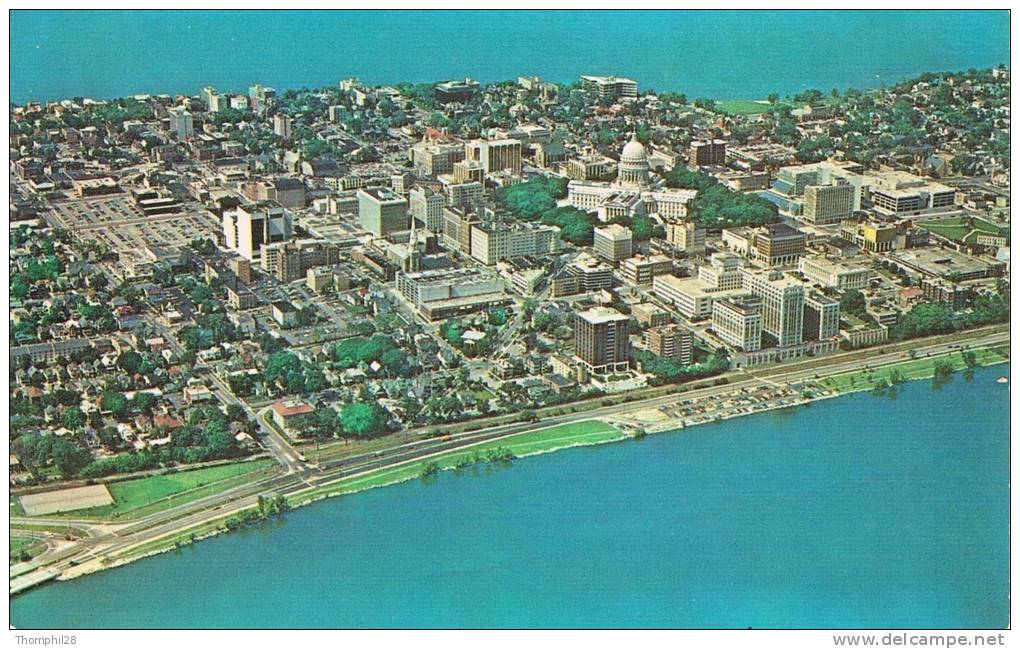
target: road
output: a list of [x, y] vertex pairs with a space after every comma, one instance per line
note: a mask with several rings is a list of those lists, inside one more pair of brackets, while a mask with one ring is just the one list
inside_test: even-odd
[[[312, 467], [298, 457], [287, 457], [287, 448], [296, 453], [285, 439], [280, 447], [285, 472], [147, 516], [132, 523], [102, 526], [102, 531], [51, 553], [45, 566], [42, 562], [35, 565], [36, 570], [56, 570], [66, 577], [93, 566], [88, 562], [118, 555], [159, 538], [176, 534], [256, 505], [258, 495], [273, 493], [290, 496], [386, 467], [396, 466], [452, 450], [508, 437], [540, 428], [582, 420], [607, 417], [624, 412], [670, 404], [681, 400], [719, 397], [736, 392], [750, 382], [766, 381], [773, 384], [790, 384], [813, 378], [905, 361], [906, 349], [912, 349], [918, 357], [955, 351], [962, 344], [973, 346], [998, 344], [1009, 340], [1008, 328], [989, 327], [963, 335], [948, 336], [905, 344], [886, 346], [885, 354], [849, 352], [784, 364], [752, 372], [732, 373], [726, 385], [715, 385], [618, 404], [547, 417], [538, 422], [512, 423], [472, 432], [454, 433], [444, 437], [419, 440], [381, 451], [338, 459]], [[12, 519], [16, 523], [59, 524], [59, 520]], [[269, 439], [279, 440], [279, 434], [269, 426]]]

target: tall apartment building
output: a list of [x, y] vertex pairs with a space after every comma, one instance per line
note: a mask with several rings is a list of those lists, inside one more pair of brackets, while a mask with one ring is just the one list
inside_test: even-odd
[[558, 229], [552, 226], [533, 224], [488, 223], [471, 225], [470, 252], [471, 256], [482, 264], [491, 265], [503, 260], [527, 256], [549, 254], [561, 250], [562, 246]]
[[359, 220], [361, 227], [377, 236], [384, 237], [394, 232], [408, 230], [408, 207], [407, 200], [387, 188], [363, 188], [358, 190]]
[[471, 251], [472, 225], [480, 223], [480, 217], [475, 210], [462, 207], [449, 207], [444, 209], [441, 241], [443, 246], [451, 250], [455, 250], [470, 255]]
[[678, 251], [685, 252], [689, 255], [695, 256], [704, 254], [706, 246], [706, 229], [697, 226], [693, 221], [667, 223], [665, 227], [667, 242], [673, 245]]
[[693, 357], [693, 333], [688, 329], [676, 324], [671, 324], [652, 328], [645, 332], [644, 339], [645, 345], [651, 352], [664, 359], [676, 361], [683, 365], [691, 364]]
[[762, 299], [753, 295], [743, 295], [722, 299], [714, 303], [712, 311], [712, 328], [716, 335], [727, 344], [743, 351], [756, 351], [761, 349], [762, 317]]
[[743, 288], [762, 299], [762, 327], [764, 331], [775, 337], [779, 346], [788, 346], [800, 344], [803, 340], [803, 325], [805, 294], [804, 285], [778, 272], [756, 272], [746, 269], [740, 269], [743, 276]]
[[594, 229], [594, 250], [598, 256], [615, 264], [624, 259], [632, 256], [632, 232], [627, 228], [618, 224], [612, 224]]
[[292, 118], [282, 113], [277, 113], [273, 119], [273, 126], [275, 134], [285, 140], [291, 139], [293, 122]]
[[833, 185], [810, 185], [804, 188], [802, 217], [805, 221], [817, 225], [823, 225], [837, 223], [851, 215], [854, 207], [854, 187], [845, 182], [836, 181]]
[[522, 146], [520, 141], [515, 139], [502, 139], [498, 140], [474, 140], [465, 144], [465, 160], [468, 160], [481, 163], [484, 174], [489, 174], [504, 170], [507, 170], [514, 174], [520, 174], [522, 170]]
[[249, 89], [249, 97], [251, 101], [252, 107], [255, 111], [261, 111], [275, 103], [277, 97], [275, 89], [258, 84], [254, 84]]
[[428, 187], [413, 187], [409, 194], [409, 207], [412, 217], [423, 224], [432, 232], [438, 234], [442, 232], [443, 212], [446, 200], [442, 194]]
[[602, 374], [628, 370], [629, 363], [628, 317], [612, 309], [604, 307], [597, 307], [575, 314], [575, 347], [577, 360], [592, 374]]
[[449, 183], [445, 187], [447, 194], [447, 206], [463, 208], [469, 206], [478, 201], [483, 199], [484, 195], [484, 185], [478, 182]]
[[278, 204], [269, 201], [252, 205], [242, 205], [224, 212], [222, 219], [224, 239], [227, 248], [236, 252], [242, 257], [250, 261], [260, 258], [263, 246], [270, 244], [288, 241], [293, 237], [293, 218]]
[[720, 166], [725, 164], [726, 152], [726, 145], [725, 141], [717, 139], [711, 140], [695, 140], [691, 142], [688, 162], [691, 167], [708, 166]]
[[805, 296], [803, 321], [804, 339], [809, 340], [825, 340], [833, 338], [839, 335], [839, 325], [840, 315], [839, 302], [817, 291], [808, 291]]
[[636, 98], [638, 89], [636, 81], [626, 78], [610, 76], [583, 75], [580, 79], [582, 88], [586, 91], [594, 93], [600, 99]]
[[168, 111], [170, 122], [170, 130], [176, 135], [178, 139], [183, 140], [190, 138], [194, 133], [194, 119], [192, 114], [187, 110], [183, 108], [173, 108]]

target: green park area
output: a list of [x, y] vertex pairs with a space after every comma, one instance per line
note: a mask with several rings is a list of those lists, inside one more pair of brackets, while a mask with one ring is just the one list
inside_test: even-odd
[[[962, 353], [957, 353], [912, 359], [878, 368], [857, 370], [825, 378], [819, 381], [820, 384], [839, 393], [846, 393], [873, 389], [877, 386], [883, 386], [907, 380], [927, 379], [935, 375], [936, 362], [945, 361], [951, 362], [953, 371], [967, 370], [968, 365]], [[1006, 362], [1009, 360], [1009, 350], [1007, 344], [972, 349], [973, 354], [972, 366], [983, 366]]]
[[748, 100], [737, 99], [735, 100], [716, 100], [715, 104], [717, 111], [732, 115], [754, 115], [764, 113], [772, 109], [772, 105], [764, 101]]
[[293, 505], [299, 505], [319, 497], [351, 493], [420, 477], [424, 472], [451, 469], [462, 469], [491, 462], [498, 457], [500, 461], [506, 461], [511, 457], [518, 457], [551, 451], [571, 446], [599, 444], [623, 440], [628, 436], [609, 424], [596, 420], [587, 420], [540, 429], [501, 439], [489, 441], [470, 447], [453, 450], [445, 454], [424, 458], [396, 466], [387, 467], [306, 492], [289, 499]]
[[59, 518], [69, 516], [81, 518], [132, 520], [229, 489], [247, 483], [254, 479], [271, 475], [276, 468], [273, 460], [263, 459], [174, 472], [134, 479], [108, 483], [108, 488], [115, 502], [110, 505], [54, 515]]
[[955, 241], [965, 243], [976, 243], [976, 237], [981, 234], [1002, 235], [1007, 234], [1007, 230], [981, 218], [970, 218], [961, 217], [955, 218], [919, 221], [918, 225], [934, 233]]

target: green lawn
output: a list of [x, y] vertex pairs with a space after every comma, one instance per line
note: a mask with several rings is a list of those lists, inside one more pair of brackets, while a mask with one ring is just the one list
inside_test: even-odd
[[718, 110], [731, 115], [754, 115], [763, 113], [772, 109], [771, 105], [767, 103], [762, 103], [752, 100], [716, 100], [715, 104]]
[[86, 518], [114, 518], [120, 520], [133, 519], [201, 498], [244, 483], [252, 478], [251, 474], [261, 471], [267, 472], [276, 464], [271, 460], [266, 459], [247, 462], [240, 462], [123, 481], [107, 483], [115, 504], [73, 512], [75, 516]]
[[500, 447], [508, 450], [518, 457], [576, 445], [589, 445], [624, 440], [627, 436], [613, 426], [597, 420], [587, 420], [532, 431], [505, 439], [491, 441], [468, 448], [454, 450], [445, 455], [418, 460], [399, 466], [386, 468], [307, 492], [291, 499], [292, 504], [300, 504], [320, 496], [349, 493], [400, 482], [420, 476], [426, 464], [433, 462], [441, 469], [454, 468], [458, 463], [475, 455]]
[[1004, 230], [995, 224], [979, 218], [974, 218], [971, 226], [967, 225], [963, 218], [952, 218], [918, 222], [918, 225], [952, 240], [961, 242], [968, 238], [973, 238], [975, 232], [993, 234], [1002, 234]]
[[[872, 389], [876, 383], [888, 382], [892, 372], [897, 369], [905, 380], [910, 380], [930, 378], [934, 375], [934, 364], [936, 360], [947, 359], [952, 362], [955, 370], [959, 371], [966, 367], [961, 354], [957, 352], [947, 355], [940, 355], [915, 359], [871, 370], [861, 370], [837, 375], [820, 380], [820, 384], [839, 393], [851, 392]], [[1004, 346], [973, 349], [978, 365], [990, 365], [1008, 361], [1008, 347]]]

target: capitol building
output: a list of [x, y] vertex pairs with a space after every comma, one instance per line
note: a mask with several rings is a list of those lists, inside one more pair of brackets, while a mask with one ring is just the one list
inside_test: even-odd
[[693, 190], [666, 188], [660, 179], [653, 180], [645, 146], [638, 141], [635, 133], [621, 151], [616, 181], [612, 182], [573, 180], [568, 184], [568, 200], [572, 206], [590, 212], [596, 212], [600, 221], [611, 221], [619, 217], [633, 218], [638, 215], [652, 215], [665, 223], [681, 221], [687, 216], [687, 205], [698, 193]]
[[618, 177], [617, 181], [620, 186], [640, 189], [648, 186], [650, 178], [650, 167], [644, 145], [638, 141], [635, 134], [622, 150], [618, 167]]

